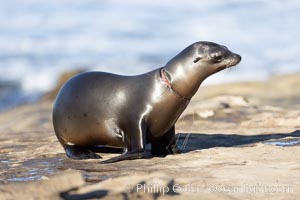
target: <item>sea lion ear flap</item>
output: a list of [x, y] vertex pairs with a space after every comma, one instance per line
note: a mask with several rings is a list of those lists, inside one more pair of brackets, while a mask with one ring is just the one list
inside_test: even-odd
[[197, 63], [200, 59], [201, 61], [201, 57], [196, 57], [194, 61], [192, 62]]

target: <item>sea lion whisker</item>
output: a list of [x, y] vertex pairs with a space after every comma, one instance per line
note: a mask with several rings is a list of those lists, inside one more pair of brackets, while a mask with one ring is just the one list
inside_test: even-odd
[[175, 144], [176, 146], [178, 144], [180, 136], [180, 132], [179, 134], [178, 132], [177, 137]]
[[182, 145], [181, 151], [183, 152], [185, 150], [189, 137], [191, 133], [188, 133], [187, 136], [186, 136], [184, 141]]

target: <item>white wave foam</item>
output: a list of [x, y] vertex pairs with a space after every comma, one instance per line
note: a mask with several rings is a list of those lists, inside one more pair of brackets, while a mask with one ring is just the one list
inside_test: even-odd
[[299, 57], [300, 29], [298, 25], [300, 2], [296, 1], [273, 1], [251, 0], [243, 1], [231, 0], [191, 1], [170, 0], [164, 1], [114, 0], [105, 2], [92, 0], [87, 1], [71, 0], [54, 0], [41, 3], [39, 0], [12, 0], [4, 2], [0, 9], [0, 80], [6, 80], [19, 81], [26, 93], [46, 91], [53, 87], [58, 76], [61, 72], [73, 69], [77, 66], [85, 66], [91, 69], [131, 75], [145, 72], [164, 65], [169, 59], [191, 43], [201, 40], [208, 40], [220, 43], [241, 54], [243, 58], [242, 63], [235, 69], [219, 75], [215, 75], [206, 81], [207, 84], [227, 81], [263, 79], [274, 73], [282, 73], [300, 71], [300, 64]]

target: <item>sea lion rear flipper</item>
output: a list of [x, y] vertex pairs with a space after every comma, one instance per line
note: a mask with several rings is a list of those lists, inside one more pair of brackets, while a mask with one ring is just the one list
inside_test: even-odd
[[68, 157], [74, 159], [78, 160], [89, 159], [98, 159], [102, 158], [101, 156], [93, 152], [87, 148], [79, 146], [73, 145], [69, 145], [65, 146], [65, 151]]

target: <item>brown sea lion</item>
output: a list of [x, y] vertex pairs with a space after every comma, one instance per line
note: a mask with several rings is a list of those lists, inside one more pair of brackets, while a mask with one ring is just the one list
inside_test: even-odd
[[155, 155], [164, 155], [180, 152], [175, 142], [175, 123], [188, 104], [190, 100], [204, 80], [211, 75], [222, 70], [238, 64], [241, 60], [241, 56], [230, 51], [224, 46], [209, 42], [198, 42], [189, 46], [169, 61], [165, 66], [141, 75], [131, 76], [125, 76], [103, 72], [88, 72], [80, 74], [70, 79], [61, 89], [56, 99], [53, 110], [53, 123], [56, 135], [64, 148], [68, 157], [75, 159], [85, 159], [102, 158], [91, 150], [93, 146], [101, 146], [119, 148], [123, 148], [123, 153], [119, 156], [109, 159], [104, 162], [113, 162], [128, 159], [136, 159], [144, 156], [146, 143], [151, 143], [151, 153]]

